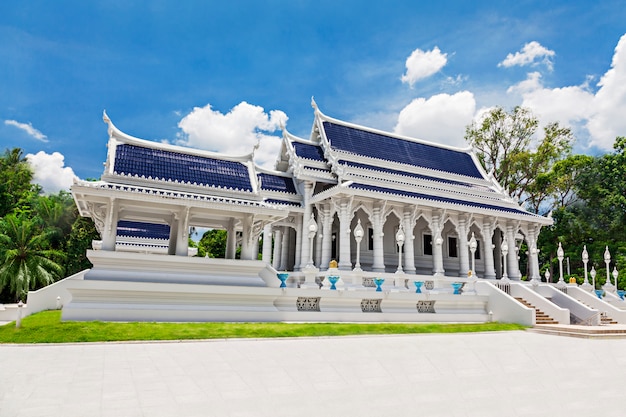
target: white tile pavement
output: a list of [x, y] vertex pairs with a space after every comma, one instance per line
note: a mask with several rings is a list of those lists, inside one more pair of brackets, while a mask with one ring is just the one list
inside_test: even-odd
[[52, 345], [0, 345], [0, 416], [81, 416], [187, 416], [272, 417], [397, 416], [551, 416], [626, 416], [626, 339], [579, 339], [516, 331], [496, 333], [388, 336], [149, 343], [115, 343]]

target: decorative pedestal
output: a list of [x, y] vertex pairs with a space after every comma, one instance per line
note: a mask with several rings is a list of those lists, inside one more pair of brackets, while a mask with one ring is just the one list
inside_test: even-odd
[[453, 283], [451, 285], [453, 289], [453, 294], [460, 294], [460, 291], [463, 285], [463, 283], [457, 282]]
[[595, 292], [598, 298], [601, 299], [602, 299], [602, 295], [604, 294], [604, 290], [595, 290]]
[[300, 288], [311, 289], [319, 289], [320, 286], [315, 280], [319, 272], [318, 268], [307, 266], [302, 271], [305, 277], [305, 282], [300, 285]]
[[280, 288], [286, 288], [286, 282], [289, 276], [289, 274], [287, 273], [277, 273], [277, 278], [281, 281]]
[[423, 286], [424, 282], [422, 281], [414, 281], [414, 286], [415, 284], [416, 289], [415, 293], [422, 293], [421, 288]]
[[378, 292], [382, 292], [382, 290], [381, 285], [384, 283], [385, 279], [381, 278], [374, 278], [374, 282], [376, 286], [376, 291]]

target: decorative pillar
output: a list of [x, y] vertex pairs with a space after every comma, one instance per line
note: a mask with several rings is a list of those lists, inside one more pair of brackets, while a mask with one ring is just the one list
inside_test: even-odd
[[441, 215], [435, 212], [432, 217], [433, 241], [433, 274], [437, 276], [441, 276], [445, 275], [445, 272], [443, 264], [443, 240], [442, 236], [443, 220]]
[[309, 248], [310, 242], [307, 231], [305, 230], [306, 224], [312, 213], [312, 207], [309, 202], [312, 196], [314, 185], [314, 183], [309, 181], [304, 181], [303, 200], [304, 212], [302, 217], [303, 221], [299, 229], [301, 232], [298, 238], [300, 242], [300, 262], [296, 268], [300, 270], [305, 267], [307, 258], [309, 253]]
[[[469, 260], [468, 245], [468, 241], [467, 237], [468, 233], [467, 228], [467, 219], [463, 216], [459, 216], [457, 231], [459, 235], [459, 240], [458, 238], [459, 246], [459, 277], [467, 277], [470, 269]], [[472, 266], [472, 274], [475, 275], [477, 271], [474, 271]]]
[[282, 243], [282, 233], [281, 229], [277, 227], [274, 232], [274, 241], [273, 256], [272, 265], [274, 269], [279, 270], [280, 262], [280, 258]]
[[257, 259], [258, 254], [254, 252], [255, 248], [258, 248], [258, 234], [255, 233], [255, 228], [254, 215], [250, 214], [246, 214], [242, 219], [241, 254], [241, 260], [250, 260]]
[[321, 259], [319, 263], [320, 269], [324, 270], [328, 269], [332, 254], [332, 226], [334, 213], [329, 203], [323, 203], [318, 206], [318, 215], [322, 224]]
[[521, 276], [519, 269], [518, 254], [516, 244], [515, 235], [516, 231], [512, 224], [507, 224], [506, 228], [507, 230], [507, 238], [509, 247], [507, 263], [508, 267], [508, 271], [507, 272], [510, 279], [516, 280], [520, 280]]
[[172, 214], [170, 221], [170, 233], [168, 247], [168, 255], [176, 255], [177, 240], [178, 230], [179, 225], [178, 223], [176, 214]]
[[339, 254], [339, 261], [338, 266], [339, 270], [352, 270], [350, 243], [350, 237], [351, 231], [350, 229], [352, 217], [351, 208], [351, 199], [342, 199], [336, 202], [336, 205], [340, 223], [339, 228], [339, 235], [338, 233], [340, 247]]
[[116, 199], [112, 198], [108, 206], [108, 210], [105, 215], [104, 227], [102, 231], [102, 250], [111, 251], [115, 251], [117, 230], [118, 216], [118, 203]]
[[178, 216], [178, 224], [176, 248], [176, 252], [175, 252], [177, 256], [188, 256], [188, 243], [189, 223], [190, 207], [187, 207], [182, 210]]
[[527, 243], [529, 247], [529, 253], [528, 258], [530, 279], [533, 284], [538, 284], [541, 280], [539, 269], [539, 260], [538, 258], [539, 250], [536, 245], [538, 232], [535, 227], [531, 225], [528, 231]]
[[301, 263], [301, 243], [302, 241], [299, 234], [302, 230], [302, 224], [303, 222], [301, 218], [297, 217], [295, 227], [295, 241], [296, 241], [295, 245], [294, 266], [294, 270], [298, 270], [298, 268]]
[[262, 262], [270, 263], [272, 255], [272, 227], [270, 223], [264, 227], [263, 233]]
[[370, 220], [373, 230], [373, 261], [372, 272], [385, 272], [383, 239], [384, 233], [383, 234], [384, 220], [384, 215], [385, 203], [380, 204], [374, 204], [372, 216], [370, 216]]
[[[225, 259], [236, 259], [236, 252], [237, 242], [235, 226], [235, 219], [230, 217], [227, 229], [227, 238], [225, 254]], [[270, 244], [271, 246], [271, 239]]]
[[283, 271], [287, 271], [288, 256], [288, 252], [290, 240], [290, 232], [288, 227], [281, 227], [282, 231], [282, 237], [281, 252], [280, 259], [279, 270]]
[[413, 207], [405, 207], [403, 214], [403, 226], [406, 239], [404, 243], [404, 273], [415, 274], [416, 271], [415, 262], [414, 241], [415, 237], [413, 234], [416, 220], [416, 214]]
[[318, 267], [319, 268], [321, 267], [322, 251], [322, 233], [318, 233], [315, 240], [315, 249], [314, 254], [315, 252], [314, 262]]
[[489, 279], [495, 279], [496, 275], [495, 268], [493, 252], [494, 246], [492, 242], [493, 232], [494, 234], [493, 225], [488, 222], [484, 222], [482, 226], [481, 233], [483, 238], [484, 254], [484, 266], [485, 264], [484, 278]]

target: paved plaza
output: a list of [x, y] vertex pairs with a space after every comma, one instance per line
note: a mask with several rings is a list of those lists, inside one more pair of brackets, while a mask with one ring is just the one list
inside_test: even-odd
[[126, 417], [141, 416], [265, 416], [269, 417], [320, 416], [447, 416], [534, 416], [626, 416], [626, 339], [580, 339], [515, 331], [497, 333], [246, 340], [229, 340], [155, 343], [108, 343], [53, 345], [0, 345], [0, 416]]

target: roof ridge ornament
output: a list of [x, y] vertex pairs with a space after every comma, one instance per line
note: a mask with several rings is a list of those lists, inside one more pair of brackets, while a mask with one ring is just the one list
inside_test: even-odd
[[316, 111], [319, 110], [316, 102], [315, 101], [314, 96], [312, 96], [311, 99], [311, 105]]

